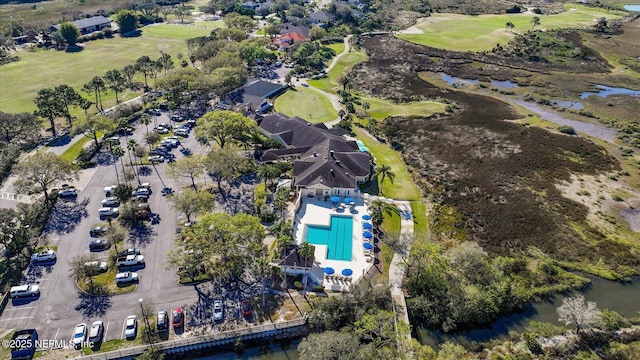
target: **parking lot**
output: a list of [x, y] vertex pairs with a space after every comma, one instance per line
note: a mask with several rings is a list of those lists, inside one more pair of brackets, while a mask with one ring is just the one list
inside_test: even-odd
[[[117, 183], [113, 161], [108, 153], [101, 153], [98, 157], [100, 165], [94, 168], [83, 170], [77, 183], [73, 184], [78, 190], [78, 197], [71, 201], [59, 201], [50, 218], [45, 235], [48, 244], [57, 246], [57, 259], [55, 263], [41, 265], [31, 264], [22, 283], [39, 283], [41, 288], [40, 296], [33, 299], [21, 299], [10, 301], [0, 319], [0, 329], [37, 328], [41, 339], [52, 340], [70, 340], [75, 325], [84, 321], [89, 325], [96, 320], [103, 320], [105, 329], [104, 340], [124, 338], [124, 324], [126, 317], [139, 312], [139, 299], [152, 302], [156, 310], [185, 307], [185, 334], [201, 326], [214, 324], [211, 314], [213, 301], [220, 295], [209, 282], [193, 286], [182, 286], [177, 283], [176, 269], [167, 266], [166, 254], [174, 245], [178, 216], [172, 209], [167, 199], [162, 193], [162, 188], [170, 188], [175, 191], [191, 182], [178, 183], [165, 172], [166, 162], [150, 166], [139, 174], [141, 183], [149, 183], [153, 192], [148, 201], [153, 220], [130, 234], [126, 247], [140, 247], [146, 263], [143, 269], [137, 270], [139, 281], [135, 291], [127, 294], [99, 297], [89, 296], [81, 293], [71, 278], [68, 263], [76, 256], [89, 253], [90, 229], [99, 222], [98, 211], [104, 198], [104, 188]], [[193, 130], [187, 138], [181, 138], [182, 145], [171, 152], [178, 160], [186, 153], [205, 153], [209, 147], [197, 143]], [[242, 319], [238, 312], [240, 299], [228, 295], [225, 304], [225, 319]], [[128, 137], [145, 146], [144, 136], [146, 127], [136, 123], [134, 133]], [[159, 123], [170, 123], [168, 114], [163, 112], [153, 120]], [[108, 251], [95, 253], [106, 262]], [[126, 152], [126, 138], [122, 137], [120, 142]], [[128, 155], [124, 154], [125, 165], [129, 162]], [[170, 332], [172, 337], [177, 336], [172, 328]], [[181, 153], [181, 146], [188, 150]]]

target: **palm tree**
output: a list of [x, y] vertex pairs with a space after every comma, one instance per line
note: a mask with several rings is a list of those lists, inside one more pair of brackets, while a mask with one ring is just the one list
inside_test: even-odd
[[138, 145], [135, 139], [129, 139], [127, 143], [127, 150], [131, 166], [134, 170], [139, 184], [141, 183], [140, 180], [138, 171], [135, 171], [132, 159], [131, 152], [131, 151], [135, 151], [135, 150]]
[[540, 25], [540, 17], [536, 16], [533, 16], [531, 20], [531, 29], [532, 31], [535, 27]]
[[380, 181], [381, 186], [387, 176], [390, 180], [392, 184], [394, 179], [395, 175], [391, 170], [391, 167], [387, 165], [383, 164], [381, 164], [381, 165], [375, 168], [376, 174], [382, 176], [382, 177]]
[[146, 133], [148, 137], [149, 134], [148, 126], [152, 121], [151, 116], [148, 114], [146, 113], [141, 116], [141, 120], [142, 124], [144, 124], [146, 128]]
[[[299, 247], [298, 252], [304, 259], [304, 263], [305, 271], [306, 272], [309, 267], [307, 265], [307, 259], [314, 256], [315, 248], [314, 246], [307, 242], [305, 242]], [[306, 285], [303, 293], [306, 297]]]
[[267, 189], [267, 181], [270, 180], [274, 179], [279, 175], [276, 167], [272, 165], [263, 165], [258, 168], [257, 173], [258, 177], [262, 178], [264, 180], [265, 188], [265, 192]]
[[363, 102], [362, 105], [362, 107], [365, 113], [365, 115], [368, 115], [368, 112], [367, 112], [370, 107], [370, 103], [366, 102]]
[[506, 30], [513, 30], [513, 29], [515, 26], [512, 22], [508, 21], [510, 22], [506, 22]]
[[[112, 153], [116, 158], [117, 159], [119, 158], [120, 160], [123, 172], [123, 177], [126, 184], [126, 178], [124, 172], [125, 169], [124, 164], [122, 158], [123, 157], [125, 153], [121, 146], [116, 146], [112, 149]], [[118, 167], [117, 166], [114, 161], [114, 166]], [[120, 185], [119, 179], [118, 181], [118, 185]], [[116, 171], [117, 173], [117, 168]]]
[[117, 184], [120, 185], [120, 180], [117, 167], [117, 159], [124, 155], [124, 152], [122, 148], [118, 146], [111, 148], [111, 152], [114, 157], [115, 157], [114, 162], [114, 166], [116, 173], [117, 180]]
[[339, 80], [339, 82], [342, 86], [345, 91], [348, 89], [346, 88], [350, 88], [351, 82], [350, 84], [350, 79], [347, 75], [343, 75]]

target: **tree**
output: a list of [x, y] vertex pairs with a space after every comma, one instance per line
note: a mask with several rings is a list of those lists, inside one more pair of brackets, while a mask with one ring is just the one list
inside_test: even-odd
[[[114, 160], [114, 167], [116, 172], [117, 182], [119, 187], [120, 185], [120, 180], [118, 174], [117, 164], [117, 160], [119, 157], [122, 165], [122, 162], [122, 156], [124, 156], [124, 150], [119, 146], [114, 146], [111, 148], [111, 152], [115, 159]], [[123, 164], [122, 167], [124, 173], [124, 166], [124, 165]], [[123, 180], [124, 178], [124, 174], [123, 175]]]
[[120, 70], [113, 69], [106, 72], [104, 76], [104, 79], [107, 87], [112, 90], [115, 94], [117, 104], [120, 102], [118, 96], [119, 93], [125, 89], [127, 80]]
[[343, 87], [343, 91], [345, 91], [349, 88], [351, 87], [351, 80], [349, 76], [345, 74], [346, 75], [341, 76], [339, 80], [339, 82], [342, 86]]
[[321, 333], [312, 333], [302, 340], [298, 346], [298, 352], [301, 358], [311, 360], [329, 360], [352, 359], [356, 359], [359, 350], [360, 344], [358, 337], [351, 332], [326, 331]]
[[36, 115], [48, 119], [53, 136], [56, 136], [55, 121], [56, 118], [64, 115], [64, 111], [63, 104], [59, 100], [57, 94], [54, 89], [40, 89], [37, 94], [36, 98], [34, 99], [37, 109], [34, 113]]
[[191, 216], [197, 214], [207, 212], [214, 206], [215, 200], [212, 194], [206, 190], [200, 191], [190, 189], [186, 189], [181, 192], [170, 196], [170, 200], [174, 209], [185, 214], [188, 222], [192, 222]]
[[125, 36], [128, 33], [136, 29], [137, 27], [138, 19], [136, 15], [133, 11], [127, 10], [120, 10], [115, 16], [115, 20], [119, 27], [121, 36]]
[[136, 358], [138, 360], [164, 360], [165, 358], [165, 354], [160, 350], [156, 347], [150, 347], [141, 354], [141, 355]]
[[98, 76], [94, 76], [91, 81], [83, 85], [82, 89], [86, 92], [90, 94], [94, 94], [95, 98], [95, 104], [98, 111], [102, 112], [103, 110], [101, 98], [101, 93], [106, 90], [106, 86], [104, 80]]
[[136, 67], [133, 65], [127, 65], [123, 68], [122, 73], [122, 74], [126, 77], [128, 85], [129, 86], [131, 86], [133, 82], [133, 78], [135, 75], [136, 71]]
[[236, 178], [240, 173], [244, 163], [245, 158], [236, 151], [225, 149], [219, 149], [221, 150], [211, 151], [207, 156], [205, 162], [205, 167], [208, 174], [214, 178], [217, 183], [219, 192], [225, 197], [224, 193], [222, 190], [221, 183], [223, 180], [230, 181]]
[[[126, 146], [127, 148], [127, 152], [129, 157], [131, 168], [135, 170], [131, 154], [132, 151], [135, 152], [135, 150], [138, 145], [136, 140], [134, 139], [129, 139], [127, 142]], [[141, 183], [140, 179], [139, 174], [136, 170], [135, 173], [139, 184]]]
[[396, 315], [393, 311], [378, 310], [365, 315], [359, 320], [354, 323], [355, 332], [360, 338], [363, 343], [372, 343], [377, 348], [387, 345], [391, 345], [397, 348], [396, 344], [397, 340], [396, 332], [394, 324]]
[[256, 26], [256, 22], [250, 17], [245, 15], [241, 15], [236, 13], [231, 13], [224, 17], [223, 21], [227, 26], [229, 28], [236, 28], [240, 29], [246, 33], [252, 31]]
[[171, 72], [160, 81], [158, 85], [160, 88], [165, 90], [165, 98], [172, 108], [177, 108], [185, 104], [190, 103], [194, 94], [208, 94], [214, 85], [211, 80], [206, 75], [194, 68], [181, 69]]
[[37, 193], [42, 193], [47, 204], [49, 200], [49, 189], [57, 183], [73, 181], [79, 179], [78, 170], [55, 154], [43, 152], [38, 152], [21, 163], [16, 168], [14, 173], [18, 179], [15, 183], [16, 189], [18, 193], [26, 193], [30, 194]]
[[239, 140], [245, 138], [249, 138], [257, 134], [258, 130], [255, 122], [241, 114], [231, 111], [226, 110], [222, 111], [209, 112], [202, 116], [198, 121], [198, 127], [196, 127], [196, 132], [199, 136], [215, 142], [222, 148], [230, 141]]
[[74, 88], [68, 85], [63, 84], [58, 86], [54, 89], [59, 101], [63, 104], [63, 114], [67, 119], [70, 128], [72, 126], [72, 117], [69, 111], [69, 105], [76, 104], [80, 104], [81, 96], [76, 92]]
[[64, 39], [66, 43], [70, 46], [74, 46], [77, 40], [80, 35], [80, 31], [73, 23], [69, 22], [65, 22], [60, 25], [60, 29], [58, 30]]
[[97, 149], [99, 146], [98, 138], [100, 134], [104, 134], [109, 132], [115, 129], [115, 125], [111, 119], [105, 116], [101, 115], [96, 115], [85, 119], [76, 121], [75, 125], [72, 129], [72, 134], [77, 134], [81, 133], [88, 138], [93, 139]]
[[305, 267], [307, 264], [307, 259], [314, 256], [315, 248], [313, 245], [305, 241], [305, 242], [301, 244], [298, 250], [299, 254], [303, 257], [305, 262]]
[[566, 325], [575, 324], [576, 328], [576, 334], [579, 335], [581, 329], [590, 327], [599, 324], [601, 320], [601, 313], [597, 307], [596, 302], [586, 302], [582, 295], [576, 295], [565, 299], [564, 299], [562, 304], [557, 309], [559, 317], [559, 321], [564, 323]]
[[368, 102], [363, 102], [362, 105], [362, 107], [365, 113], [365, 115], [368, 115], [368, 110], [370, 107], [370, 103]]
[[165, 77], [167, 75], [167, 71], [173, 68], [174, 66], [173, 60], [169, 54], [162, 52], [161, 51], [161, 55], [159, 59], [158, 58], [158, 63], [160, 63], [164, 72]]
[[20, 215], [16, 210], [9, 208], [0, 208], [0, 244], [2, 244], [4, 251], [4, 255], [6, 259], [6, 264], [11, 264], [11, 257], [18, 252], [28, 244], [28, 237], [26, 231], [26, 225]]
[[506, 22], [506, 29], [510, 31], [514, 31], [513, 30], [515, 26], [512, 22], [508, 21], [510, 22]]
[[540, 17], [536, 16], [533, 16], [530, 21], [531, 25], [531, 29], [532, 31], [535, 27], [540, 25]]
[[268, 187], [268, 181], [270, 181], [277, 178], [280, 174], [278, 168], [273, 165], [267, 164], [265, 164], [260, 166], [257, 170], [257, 176], [262, 179], [264, 180], [265, 187], [265, 191]]
[[460, 360], [469, 359], [468, 353], [466, 349], [461, 345], [450, 342], [446, 342], [440, 347], [440, 351], [438, 353], [437, 360]]
[[176, 180], [182, 177], [189, 178], [191, 181], [194, 190], [198, 190], [195, 182], [195, 178], [203, 174], [205, 169], [205, 159], [203, 155], [198, 154], [182, 158], [168, 165], [167, 171], [172, 177], [176, 178]]
[[141, 117], [141, 123], [145, 125], [146, 129], [146, 133], [148, 136], [149, 132], [148, 125], [151, 124], [152, 120], [150, 115], [146, 113], [144, 113]]
[[95, 255], [80, 255], [73, 258], [69, 263], [69, 276], [78, 284], [83, 281], [89, 281], [88, 293], [95, 295], [100, 294], [97, 290], [93, 281], [93, 276], [97, 273], [96, 268], [92, 266], [88, 266], [87, 263], [100, 261]]
[[7, 113], [0, 111], [0, 148], [11, 143], [20, 145], [21, 146], [27, 146], [36, 144], [39, 137], [39, 133], [41, 128], [41, 124], [39, 119], [35, 115], [27, 113]]
[[383, 176], [382, 177], [380, 181], [381, 186], [383, 182], [384, 182], [385, 178], [389, 178], [392, 184], [395, 176], [395, 174], [391, 171], [391, 167], [387, 165], [383, 164], [379, 165], [381, 166], [376, 167], [375, 171], [377, 176], [379, 175]]
[[309, 38], [310, 36], [311, 40], [319, 40], [325, 37], [327, 34], [326, 30], [318, 26], [313, 26], [309, 33]]
[[136, 61], [135, 65], [136, 71], [142, 73], [144, 77], [144, 80], [145, 88], [148, 88], [148, 83], [147, 79], [149, 75], [153, 73], [155, 65], [154, 62], [148, 56], [144, 55], [144, 56], [139, 57]]

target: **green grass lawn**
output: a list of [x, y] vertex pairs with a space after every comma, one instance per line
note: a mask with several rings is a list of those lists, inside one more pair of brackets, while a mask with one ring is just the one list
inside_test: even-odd
[[367, 55], [361, 52], [353, 51], [342, 56], [331, 70], [327, 74], [327, 78], [316, 80], [309, 80], [308, 83], [312, 86], [324, 91], [335, 93], [336, 88], [338, 87], [337, 78], [355, 64], [367, 60]]
[[210, 28], [212, 30], [218, 28], [222, 28], [226, 26], [222, 20], [208, 21], [196, 20], [198, 21], [194, 21], [194, 25], [202, 27]]
[[423, 101], [403, 103], [398, 104], [388, 101], [375, 98], [365, 97], [361, 97], [361, 101], [370, 103], [370, 107], [367, 111], [368, 115], [378, 120], [382, 120], [389, 116], [401, 116], [422, 115], [427, 116], [436, 113], [445, 112], [446, 105], [442, 103], [431, 101]]
[[[68, 162], [73, 162], [76, 158], [84, 146], [88, 142], [93, 141], [93, 139], [85, 136], [83, 136], [66, 150], [62, 153], [61, 158]], [[98, 140], [102, 135], [103, 134], [98, 134]]]
[[[146, 54], [153, 59], [159, 58], [161, 51], [168, 53], [174, 57], [174, 63], [178, 64], [177, 53], [187, 54], [186, 38], [210, 34], [210, 30], [201, 28], [161, 24], [142, 28], [142, 36], [130, 38], [122, 38], [118, 36], [108, 39], [91, 41], [83, 44], [84, 50], [74, 53], [51, 50], [19, 51], [20, 61], [2, 66], [2, 77], [0, 83], [0, 108], [6, 112], [31, 112], [36, 109], [33, 101], [39, 89], [53, 87], [63, 84], [68, 84], [80, 92], [83, 85], [96, 75], [102, 76], [108, 70], [116, 68], [120, 69], [129, 64], [133, 64], [138, 57]], [[115, 95], [110, 92], [103, 96], [103, 102], [105, 107], [115, 104]], [[120, 94], [121, 100], [131, 98], [140, 94], [131, 91]], [[82, 94], [86, 97], [93, 99], [87, 93]], [[148, 82], [153, 87], [153, 79]]]
[[344, 51], [345, 46], [344, 42], [340, 42], [338, 43], [334, 43], [326, 45], [329, 49], [330, 48], [335, 51], [336, 55], [340, 54], [343, 50]]
[[[512, 38], [513, 34], [505, 29], [505, 24], [510, 21], [515, 25], [514, 32], [523, 33], [531, 28], [531, 19], [534, 15], [528, 14], [481, 15], [476, 16], [453, 14], [435, 13], [424, 21], [415, 26], [424, 33], [418, 34], [398, 34], [399, 38], [416, 43], [433, 47], [461, 51], [473, 51], [488, 50], [492, 48], [498, 43], [504, 44]], [[549, 30], [559, 28], [581, 27], [594, 25], [597, 18], [601, 17], [610, 18], [621, 18], [622, 12], [608, 12], [602, 9], [593, 8], [575, 4], [567, 4], [563, 13], [545, 16], [540, 16], [540, 25], [536, 29]]]
[[420, 193], [409, 173], [399, 153], [395, 151], [385, 144], [381, 144], [369, 136], [364, 134], [364, 130], [354, 126], [353, 129], [358, 139], [362, 141], [376, 159], [378, 166], [382, 164], [390, 166], [392, 171], [395, 175], [393, 184], [387, 177], [381, 187], [381, 194], [388, 198], [408, 200], [420, 200]]
[[421, 201], [411, 201], [411, 208], [414, 224], [414, 233], [419, 234], [426, 234], [428, 230], [428, 225], [426, 215], [426, 204]]
[[311, 88], [299, 87], [294, 90], [290, 90], [277, 98], [274, 104], [276, 111], [280, 112], [289, 116], [298, 116], [310, 122], [326, 122], [336, 119], [338, 115], [337, 112], [328, 99], [320, 93]]

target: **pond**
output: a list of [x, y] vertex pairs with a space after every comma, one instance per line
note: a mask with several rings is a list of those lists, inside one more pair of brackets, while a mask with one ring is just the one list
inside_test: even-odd
[[596, 85], [594, 89], [600, 90], [593, 92], [584, 92], [580, 95], [580, 99], [585, 99], [593, 95], [599, 96], [605, 98], [610, 95], [627, 95], [635, 97], [640, 97], [640, 90], [634, 90], [625, 88], [615, 87], [610, 87], [602, 85]]
[[511, 89], [519, 87], [517, 86], [519, 85], [508, 80], [503, 81], [491, 80], [490, 82], [492, 86], [501, 89]]
[[623, 8], [628, 11], [640, 12], [640, 4], [630, 4], [628, 5], [624, 5]]
[[452, 85], [459, 84], [467, 85], [471, 84], [474, 85], [479, 83], [479, 80], [464, 79], [451, 76], [445, 73], [440, 73], [441, 78], [449, 85], [454, 86]]
[[240, 359], [263, 360], [296, 360], [299, 358], [297, 350], [297, 345], [301, 341], [297, 340], [286, 346], [276, 344], [269, 346], [268, 351], [258, 348], [249, 348], [241, 355], [231, 352], [201, 357], [191, 358], [194, 360], [231, 360]]
[[[412, 324], [417, 327], [418, 338], [422, 343], [436, 348], [440, 344], [450, 341], [469, 346], [473, 341], [482, 342], [506, 337], [510, 331], [523, 331], [531, 321], [546, 322], [558, 325], [564, 325], [558, 322], [557, 307], [561, 305], [563, 299], [572, 294], [561, 294], [548, 301], [531, 305], [522, 313], [503, 317], [490, 327], [453, 334], [448, 334], [424, 328], [418, 328], [416, 324]], [[637, 312], [640, 308], [638, 300], [640, 296], [640, 279], [635, 279], [630, 283], [614, 282], [595, 277], [585, 275], [592, 280], [591, 285], [578, 293], [583, 294], [586, 300], [596, 302], [599, 309], [607, 309], [616, 311], [625, 316], [637, 316]]]
[[580, 110], [584, 109], [584, 104], [581, 102], [573, 101], [569, 101], [553, 100], [553, 104], [564, 108], [572, 109], [576, 110]]

